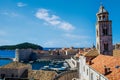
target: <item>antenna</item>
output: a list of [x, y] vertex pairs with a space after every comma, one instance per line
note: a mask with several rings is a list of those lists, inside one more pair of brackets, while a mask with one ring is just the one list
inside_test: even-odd
[[100, 5], [103, 6], [103, 4], [102, 0], [100, 0]]

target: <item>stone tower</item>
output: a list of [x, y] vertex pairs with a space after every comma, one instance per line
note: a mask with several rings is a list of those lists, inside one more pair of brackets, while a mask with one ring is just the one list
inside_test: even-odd
[[105, 55], [111, 55], [112, 57], [113, 53], [112, 38], [112, 22], [113, 21], [109, 20], [109, 12], [108, 14], [107, 10], [105, 10], [104, 6], [101, 5], [98, 14], [97, 12], [97, 16], [96, 31], [96, 46], [99, 53]]

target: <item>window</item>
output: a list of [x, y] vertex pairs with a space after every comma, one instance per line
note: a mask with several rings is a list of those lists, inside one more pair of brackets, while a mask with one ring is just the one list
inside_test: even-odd
[[108, 51], [108, 43], [105, 43], [104, 46], [104, 50], [107, 51]]
[[91, 80], [93, 80], [93, 73], [91, 73]]
[[106, 20], [105, 15], [103, 15], [103, 20]]
[[99, 20], [101, 20], [101, 16], [99, 16]]
[[83, 68], [83, 69], [85, 73], [85, 65]]
[[1, 74], [1, 77], [2, 79], [5, 78], [5, 74]]
[[104, 36], [108, 35], [108, 30], [107, 29], [103, 29], [103, 34]]
[[88, 74], [88, 68], [87, 70], [87, 76]]
[[11, 77], [14, 77], [14, 74], [12, 74]]

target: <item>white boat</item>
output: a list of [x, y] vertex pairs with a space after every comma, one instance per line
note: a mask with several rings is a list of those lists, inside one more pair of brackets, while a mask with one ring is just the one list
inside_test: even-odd
[[29, 63], [33, 63], [35, 61], [29, 61]]

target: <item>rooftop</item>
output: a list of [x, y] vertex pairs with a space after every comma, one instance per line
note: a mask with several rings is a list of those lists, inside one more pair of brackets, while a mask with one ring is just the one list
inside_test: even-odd
[[[110, 80], [119, 80], [120, 78], [120, 66], [119, 68], [120, 64], [120, 57], [109, 56], [105, 55], [100, 55], [98, 56], [94, 59], [92, 61], [93, 64], [90, 66], [92, 67], [97, 71], [101, 73], [102, 74], [104, 74], [104, 66], [108, 67], [108, 69], [109, 67], [111, 71], [112, 72], [106, 75], [105, 76]], [[99, 66], [98, 67], [98, 65], [99, 65]]]
[[51, 80], [58, 74], [54, 71], [49, 71], [37, 70], [33, 70], [29, 72], [28, 76], [29, 78], [33, 78], [39, 80]]
[[96, 14], [107, 13], [108, 13], [106, 9], [105, 9], [103, 5], [101, 5], [98, 13]]
[[9, 68], [16, 69], [21, 68], [28, 65], [26, 65], [26, 64], [18, 62], [13, 62], [4, 66], [1, 66], [1, 68]]
[[97, 56], [99, 55], [98, 51], [95, 49], [93, 49], [89, 51], [85, 53], [84, 52], [84, 56], [88, 57], [92, 57]]

